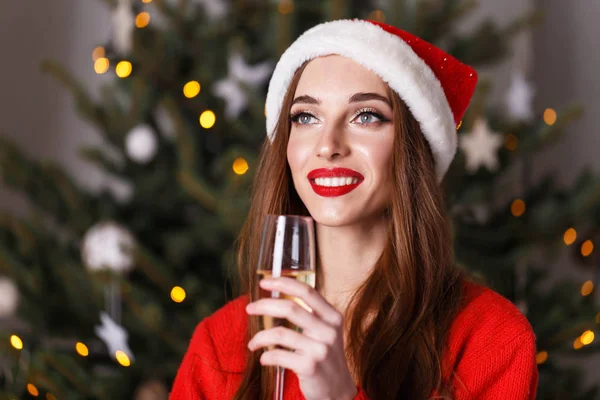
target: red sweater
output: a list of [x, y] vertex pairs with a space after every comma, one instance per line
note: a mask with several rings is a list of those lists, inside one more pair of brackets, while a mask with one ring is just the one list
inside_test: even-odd
[[[455, 389], [454, 395], [456, 400], [523, 400], [535, 398], [538, 379], [536, 356], [535, 336], [528, 321], [512, 303], [494, 291], [469, 282], [465, 287], [466, 303], [453, 322], [449, 336], [449, 350], [442, 361], [445, 378], [454, 370], [453, 385]], [[245, 309], [249, 297], [243, 296], [230, 302], [197, 326], [175, 380], [170, 400], [223, 400], [232, 398], [240, 384], [246, 361], [246, 341], [247, 315]], [[299, 387], [297, 377], [292, 371], [286, 371], [284, 394], [286, 400], [304, 400]], [[367, 400], [366, 394], [360, 390], [355, 400]]]

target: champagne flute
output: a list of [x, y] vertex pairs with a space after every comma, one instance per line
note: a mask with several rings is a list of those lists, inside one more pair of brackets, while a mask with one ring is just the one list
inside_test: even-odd
[[[261, 237], [261, 244], [257, 268], [258, 280], [269, 277], [291, 277], [314, 288], [316, 281], [316, 273], [314, 224], [312, 218], [304, 216], [282, 215], [267, 215], [265, 220]], [[261, 316], [260, 325], [261, 330], [270, 329], [281, 325], [298, 331], [302, 330], [283, 318], [275, 318], [268, 316]], [[284, 298], [292, 300], [309, 311], [312, 311], [302, 299], [286, 295], [276, 291], [270, 292], [259, 287], [259, 298]], [[274, 400], [283, 400], [284, 375], [285, 371], [283, 367], [277, 366], [276, 370]]]

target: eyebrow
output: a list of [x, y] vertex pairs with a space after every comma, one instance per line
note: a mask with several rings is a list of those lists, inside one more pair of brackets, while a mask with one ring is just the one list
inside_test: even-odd
[[[371, 100], [378, 100], [383, 102], [392, 107], [391, 101], [386, 97], [376, 93], [356, 93], [349, 98], [349, 103], [354, 103]], [[303, 95], [297, 97], [293, 100], [292, 105], [301, 103], [304, 104], [321, 104], [321, 101], [313, 97], [307, 95]]]

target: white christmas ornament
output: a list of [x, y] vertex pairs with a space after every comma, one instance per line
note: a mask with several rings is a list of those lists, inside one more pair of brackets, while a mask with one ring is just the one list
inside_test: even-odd
[[124, 352], [133, 363], [134, 357], [132, 352], [127, 343], [128, 334], [124, 328], [118, 324], [105, 312], [100, 313], [101, 326], [95, 326], [95, 334], [105, 343], [112, 358], [116, 360], [116, 352], [120, 350]]
[[240, 54], [235, 53], [230, 56], [228, 63], [228, 77], [213, 84], [213, 93], [217, 96], [222, 98], [227, 102], [225, 113], [227, 118], [231, 119], [237, 117], [247, 107], [247, 98], [246, 94], [240, 84], [243, 84], [250, 86], [257, 86], [261, 84], [269, 77], [272, 70], [272, 66], [270, 62], [266, 62], [253, 66], [247, 65]]
[[145, 164], [152, 160], [157, 152], [158, 146], [157, 138], [152, 128], [148, 125], [138, 125], [128, 133], [125, 142], [126, 152], [131, 159], [141, 164]]
[[120, 273], [126, 273], [132, 270], [134, 266], [134, 260], [131, 252], [135, 246], [135, 240], [133, 235], [123, 227], [113, 222], [108, 221], [97, 224], [90, 228], [84, 236], [82, 243], [82, 259], [87, 268], [93, 271], [102, 270], [110, 270]]
[[8, 278], [4, 277], [0, 277], [0, 318], [4, 318], [12, 316], [17, 309], [19, 297], [19, 293], [17, 288], [13, 281]]
[[113, 33], [113, 44], [117, 53], [124, 55], [131, 51], [133, 44], [133, 32], [135, 28], [135, 16], [132, 7], [131, 0], [118, 0], [117, 5], [112, 15]]
[[503, 135], [490, 131], [486, 120], [480, 118], [475, 121], [473, 129], [470, 133], [460, 135], [459, 140], [459, 145], [466, 157], [466, 169], [471, 173], [475, 173], [481, 166], [485, 166], [489, 171], [494, 171], [499, 167], [498, 155], [498, 151], [503, 144], [504, 140]]
[[527, 82], [522, 72], [519, 71], [514, 73], [513, 72], [511, 84], [506, 95], [505, 102], [509, 116], [518, 121], [528, 121], [534, 118], [533, 105], [533, 99], [535, 92], [531, 84]]
[[221, 20], [227, 15], [228, 11], [228, 4], [223, 0], [196, 0], [202, 4], [209, 18], [215, 20]]

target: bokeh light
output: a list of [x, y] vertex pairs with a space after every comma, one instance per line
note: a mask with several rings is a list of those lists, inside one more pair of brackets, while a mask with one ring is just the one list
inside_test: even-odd
[[213, 127], [216, 121], [216, 117], [214, 113], [210, 110], [205, 110], [200, 116], [199, 120], [200, 124], [203, 128], [208, 129]]
[[240, 157], [240, 158], [235, 159], [232, 166], [234, 172], [239, 175], [243, 175], [244, 174], [248, 171], [249, 167], [248, 163], [245, 159]]
[[171, 293], [171, 299], [175, 302], [179, 303], [183, 302], [186, 297], [186, 293], [184, 289], [180, 286], [176, 286], [172, 288]]

